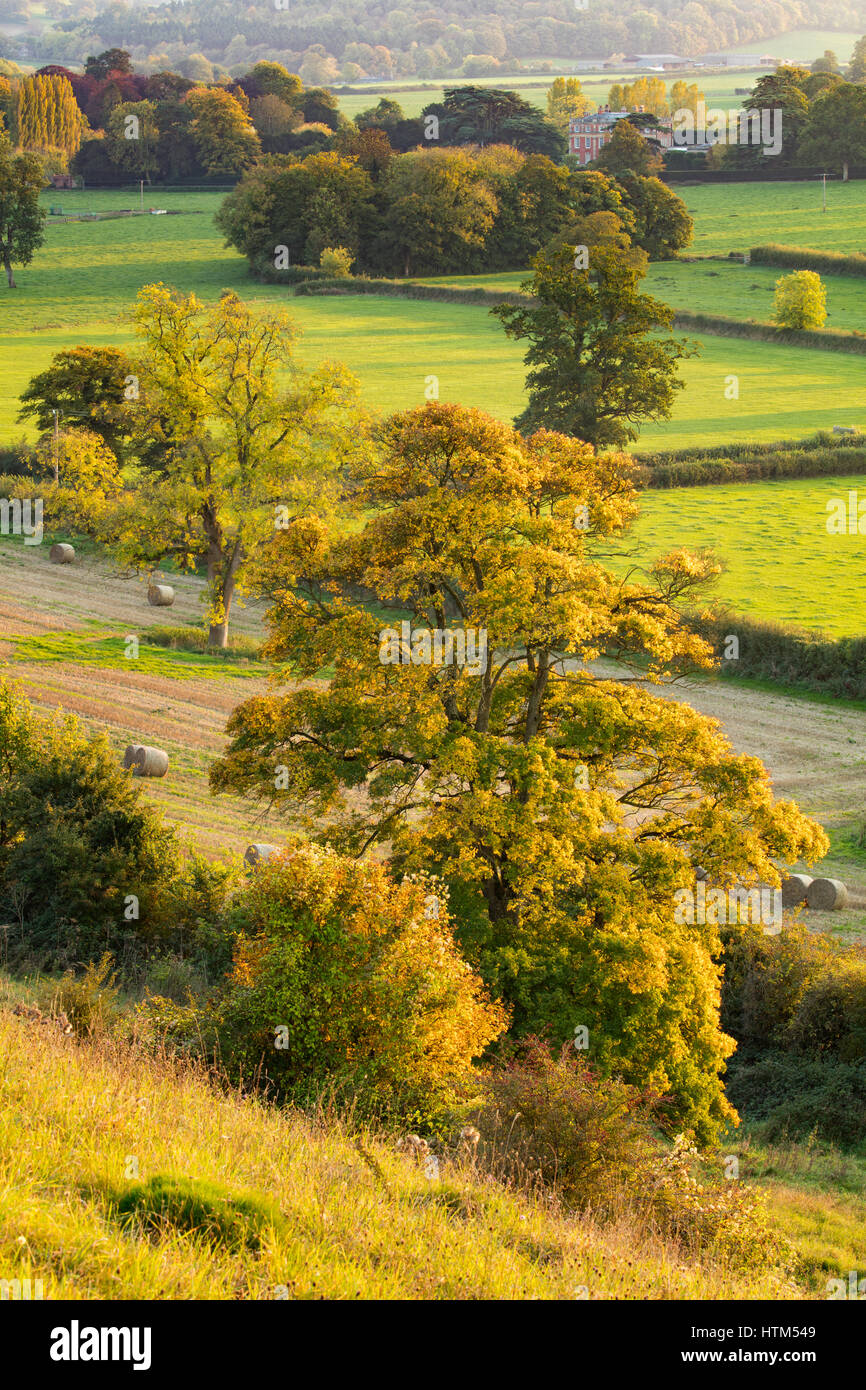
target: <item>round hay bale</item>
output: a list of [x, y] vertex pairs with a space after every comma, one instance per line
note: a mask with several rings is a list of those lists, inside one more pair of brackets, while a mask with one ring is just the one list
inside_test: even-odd
[[272, 844], [258, 843], [253, 843], [248, 846], [244, 855], [244, 861], [249, 867], [254, 868], [262, 863], [266, 863], [270, 858], [274, 854], [278, 851], [278, 847]]
[[66, 543], [55, 543], [51, 548], [49, 556], [51, 562], [57, 564], [68, 564], [73, 562], [75, 554], [74, 547]]
[[148, 603], [152, 606], [172, 606], [175, 600], [175, 594], [174, 590], [171, 586], [163, 584], [149, 584], [147, 593]]
[[127, 747], [124, 757], [124, 769], [133, 768], [133, 776], [154, 777], [162, 777], [167, 773], [169, 765], [168, 754], [160, 749], [138, 744], [134, 744]]
[[792, 907], [802, 903], [806, 900], [807, 891], [814, 880], [810, 876], [803, 874], [794, 874], [783, 879], [782, 886], [782, 907]]
[[822, 911], [838, 910], [845, 907], [848, 903], [848, 893], [846, 887], [841, 881], [827, 878], [817, 878], [812, 880], [807, 889], [806, 898], [807, 906], [811, 909]]

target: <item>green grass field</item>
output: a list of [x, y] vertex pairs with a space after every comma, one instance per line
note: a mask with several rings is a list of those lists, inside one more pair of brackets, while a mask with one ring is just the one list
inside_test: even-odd
[[[714, 262], [702, 263], [673, 261], [651, 263], [642, 286], [643, 290], [677, 309], [770, 323], [772, 317], [776, 280], [788, 271], [759, 265], [745, 266], [738, 262]], [[828, 310], [827, 329], [866, 332], [866, 278], [842, 276], [823, 276]], [[527, 272], [502, 272], [479, 276], [425, 277], [421, 283], [454, 285], [469, 288], [477, 286], [493, 290], [518, 291], [526, 277]]]
[[[0, 292], [0, 438], [16, 438], [22, 430], [15, 420], [18, 396], [32, 375], [46, 366], [55, 351], [78, 342], [128, 344], [131, 335], [124, 319], [142, 282], [161, 279], [213, 301], [227, 285], [254, 302], [284, 304], [303, 330], [301, 356], [311, 362], [327, 356], [344, 360], [358, 373], [370, 404], [382, 409], [407, 406], [423, 400], [426, 376], [437, 375], [442, 399], [459, 399], [509, 419], [522, 407], [524, 370], [519, 346], [509, 341], [483, 307], [375, 298], [293, 298], [283, 288], [250, 281], [244, 259], [223, 245], [211, 218], [223, 194], [156, 191], [146, 196], [155, 205], [183, 209], [189, 215], [50, 225], [46, 246], [19, 276], [19, 290]], [[701, 356], [681, 368], [688, 387], [677, 400], [673, 421], [646, 426], [640, 447], [675, 447], [725, 438], [754, 440], [796, 436], [838, 423], [859, 423], [864, 365], [856, 359], [809, 350], [703, 336]], [[668, 263], [651, 266], [645, 287], [676, 307], [767, 319], [777, 272], [759, 267]], [[866, 285], [837, 276], [828, 282], [831, 327], [866, 328]], [[135, 205], [133, 193], [123, 190], [54, 195], [66, 211], [110, 210]], [[762, 189], [738, 185], [736, 197], [747, 202], [775, 197], [789, 208], [804, 194], [802, 184]], [[444, 281], [513, 289], [523, 277], [517, 272], [470, 278], [443, 277]], [[732, 189], [686, 189], [686, 193], [717, 208]], [[832, 190], [857, 204], [866, 219], [866, 194], [861, 183]], [[725, 379], [732, 374], [740, 378], [739, 400], [725, 400]], [[709, 206], [699, 213], [699, 227], [723, 215]], [[776, 222], [775, 235], [795, 239]]]
[[866, 586], [866, 537], [826, 534], [827, 502], [832, 498], [846, 498], [852, 489], [866, 499], [866, 477], [765, 481], [756, 484], [690, 488], [646, 493], [641, 501], [641, 513], [629, 538], [629, 550], [634, 550], [642, 566], [674, 548], [711, 548], [726, 566], [715, 593], [737, 611], [753, 619], [777, 621], [825, 631], [834, 637], [866, 635], [863, 593]]
[[[15, 422], [19, 394], [33, 374], [45, 368], [54, 352], [79, 342], [123, 344], [130, 342], [130, 330], [123, 320], [141, 283], [161, 279], [213, 301], [225, 286], [256, 303], [282, 303], [304, 331], [300, 353], [309, 363], [326, 357], [344, 360], [358, 375], [369, 403], [383, 411], [423, 401], [426, 376], [437, 375], [442, 399], [458, 399], [508, 419], [522, 407], [524, 371], [520, 346], [509, 341], [483, 307], [376, 298], [293, 298], [283, 288], [250, 281], [244, 259], [223, 245], [212, 219], [222, 194], [155, 190], [146, 196], [155, 206], [185, 209], [189, 215], [50, 225], [46, 244], [29, 268], [20, 271], [18, 291], [0, 290], [0, 439], [19, 438], [23, 428]], [[639, 441], [643, 448], [678, 447], [725, 438], [763, 440], [799, 436], [837, 423], [860, 424], [864, 365], [857, 359], [824, 352], [703, 336], [701, 356], [682, 365], [687, 387], [678, 399], [672, 422], [647, 425]], [[738, 285], [763, 284], [762, 292], [745, 289], [747, 312], [759, 318], [765, 314], [774, 272], [733, 267], [665, 265], [653, 266], [647, 288], [676, 305], [733, 313]], [[135, 205], [134, 193], [122, 190], [53, 195], [66, 211], [111, 210]], [[839, 317], [830, 319], [834, 326], [855, 327], [863, 300], [858, 281], [835, 288]], [[737, 197], [797, 195], [798, 184], [765, 190], [739, 185]], [[473, 278], [473, 282], [504, 288], [518, 284], [521, 274]], [[739, 400], [725, 400], [725, 378], [739, 376]], [[716, 198], [732, 194], [729, 188], [686, 191]], [[852, 184], [838, 192], [856, 194], [864, 185]], [[724, 307], [716, 309], [716, 292], [724, 295]], [[776, 235], [793, 238], [777, 226]]]
[[[775, 285], [778, 278], [790, 272], [772, 267], [720, 262], [698, 263], [669, 262], [651, 264], [643, 286], [644, 290], [677, 309], [768, 322], [772, 320]], [[866, 279], [850, 276], [822, 276], [827, 295], [827, 329], [866, 332]]]
[[843, 182], [838, 178], [827, 181], [827, 212], [822, 211], [822, 188], [820, 178], [811, 182], [745, 183], [708, 186], [678, 186], [676, 190], [683, 199], [695, 221], [695, 237], [689, 252], [711, 254], [745, 251], [754, 246], [770, 243], [782, 243], [848, 253], [866, 250], [866, 181]]

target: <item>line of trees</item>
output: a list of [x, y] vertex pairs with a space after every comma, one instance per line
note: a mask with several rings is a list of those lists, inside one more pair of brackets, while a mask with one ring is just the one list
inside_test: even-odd
[[228, 242], [248, 257], [254, 272], [262, 273], [300, 264], [317, 264], [325, 247], [347, 247], [361, 272], [403, 275], [483, 271], [527, 266], [532, 256], [556, 238], [587, 246], [599, 240], [637, 248], [653, 259], [669, 258], [691, 240], [692, 222], [682, 201], [656, 178], [628, 173], [617, 180], [597, 171], [571, 170], [541, 155], [525, 155], [510, 146], [446, 148], [427, 147], [396, 155], [381, 130], [370, 129], [344, 136], [340, 149], [300, 158], [274, 156], [260, 161], [248, 171], [222, 205], [216, 219]]
[[[859, 78], [849, 82], [839, 73], [822, 68], [817, 71], [795, 66], [783, 66], [760, 78], [742, 105], [749, 111], [775, 110], [781, 113], [782, 149], [772, 160], [775, 166], [824, 167], [829, 172], [841, 172], [846, 178], [849, 164], [866, 164], [866, 38], [858, 42], [852, 70]], [[718, 144], [712, 151], [709, 162], [717, 167], [752, 168], [766, 162], [758, 145]]]
[[[381, 79], [409, 76], [462, 75], [468, 77], [518, 71], [522, 64], [554, 54], [576, 57], [663, 51], [695, 56], [738, 43], [766, 44], [773, 38], [804, 23], [800, 0], [776, 0], [772, 6], [758, 7], [746, 0], [730, 0], [720, 9], [695, 3], [671, 5], [662, 0], [636, 6], [632, 0], [611, 0], [582, 8], [566, 2], [529, 8], [520, 0], [499, 0], [494, 11], [481, 12], [466, 0], [446, 0], [436, 7], [347, 0], [338, 7], [315, 0], [295, 0], [284, 10], [265, 0], [239, 6], [228, 0], [189, 0], [183, 5], [121, 6], [105, 4], [101, 13], [58, 25], [35, 40], [42, 60], [78, 62], [97, 45], [129, 45], [137, 59], [152, 66], [187, 65], [212, 74], [240, 71], [265, 53], [286, 64], [312, 85], [374, 77]], [[809, 23], [816, 28], [859, 30], [863, 15], [855, 0], [810, 0]]]

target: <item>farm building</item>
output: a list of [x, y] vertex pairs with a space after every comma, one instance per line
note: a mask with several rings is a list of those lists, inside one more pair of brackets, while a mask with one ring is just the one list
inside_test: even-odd
[[694, 65], [691, 59], [668, 53], [658, 54], [633, 54], [627, 56], [626, 63], [632, 64], [641, 69], [666, 70], [676, 70]]
[[[612, 111], [606, 108], [595, 113], [571, 118], [569, 124], [569, 152], [578, 156], [581, 165], [585, 165], [597, 157], [601, 150], [610, 140], [616, 123], [630, 114], [625, 110]], [[672, 121], [662, 118], [657, 126], [648, 124], [641, 132], [665, 148], [671, 148], [673, 144]]]

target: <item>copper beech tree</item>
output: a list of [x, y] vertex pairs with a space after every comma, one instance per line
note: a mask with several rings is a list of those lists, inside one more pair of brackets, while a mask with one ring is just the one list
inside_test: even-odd
[[[779, 882], [776, 863], [823, 854], [826, 837], [792, 802], [774, 801], [766, 768], [755, 758], [732, 754], [716, 723], [653, 689], [684, 667], [711, 669], [714, 654], [681, 620], [683, 605], [696, 604], [718, 567], [709, 556], [675, 551], [643, 574], [611, 562], [636, 511], [635, 465], [629, 457], [543, 430], [527, 438], [478, 411], [442, 402], [393, 416], [381, 429], [380, 451], [345, 480], [361, 528], [340, 531], [312, 515], [299, 520], [271, 546], [257, 576], [271, 596], [269, 654], [278, 665], [275, 691], [240, 704], [229, 720], [230, 746], [212, 770], [212, 785], [274, 803], [313, 837], [351, 853], [386, 852], [398, 871], [437, 873], [465, 955], [512, 1012], [516, 1033], [548, 1029], [560, 1041], [586, 1027], [589, 1057], [603, 1070], [670, 1096], [671, 1118], [707, 1140], [732, 1113], [718, 1078], [734, 1046], [719, 1024], [720, 941], [715, 925], [677, 923], [672, 898], [702, 864], [717, 882]], [[487, 663], [433, 662], [437, 647], [416, 630], [449, 628], [486, 634]], [[404, 661], [389, 661], [382, 629], [406, 620], [414, 633]], [[289, 692], [280, 683], [307, 681]]]

